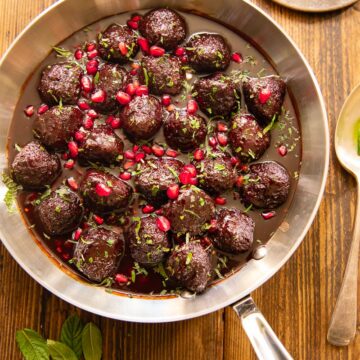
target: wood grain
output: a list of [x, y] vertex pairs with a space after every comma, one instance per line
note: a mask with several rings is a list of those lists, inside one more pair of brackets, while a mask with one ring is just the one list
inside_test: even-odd
[[[272, 326], [295, 359], [353, 360], [360, 359], [359, 335], [349, 347], [340, 349], [326, 343], [327, 328], [340, 286], [350, 245], [355, 200], [354, 181], [338, 164], [332, 146], [331, 155], [331, 166], [324, 200], [315, 221], [301, 247], [281, 271], [252, 295]], [[222, 359], [227, 360], [256, 358], [233, 311], [229, 308], [198, 319], [170, 324], [138, 324], [109, 320], [79, 310], [53, 296], [33, 281], [15, 262], [4, 248], [0, 245], [0, 346], [2, 359], [21, 359], [15, 343], [15, 330], [25, 327], [31, 327], [51, 338], [58, 338], [62, 321], [70, 314], [76, 312], [84, 319], [91, 319], [101, 327], [105, 341], [104, 359]], [[312, 15], [295, 12], [281, 7], [268, 0], [253, 1], [277, 20], [293, 38], [308, 59], [320, 83], [327, 105], [331, 135], [333, 135], [337, 116], [345, 98], [350, 91], [360, 80], [360, 4], [344, 10], [322, 15]], [[0, 53], [4, 52], [14, 38], [30, 20], [54, 1], [48, 0], [7, 0], [0, 2]]]

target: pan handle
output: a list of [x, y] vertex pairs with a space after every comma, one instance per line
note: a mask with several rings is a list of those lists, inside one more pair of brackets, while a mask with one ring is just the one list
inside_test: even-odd
[[252, 298], [249, 296], [244, 298], [233, 306], [234, 311], [236, 312], [242, 323], [242, 325], [248, 337], [259, 360], [291, 360], [293, 359], [282, 344], [256, 305]]

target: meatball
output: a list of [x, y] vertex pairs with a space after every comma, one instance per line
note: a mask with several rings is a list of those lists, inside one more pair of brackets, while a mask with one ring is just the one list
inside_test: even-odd
[[137, 262], [145, 266], [153, 266], [162, 261], [169, 250], [169, 245], [168, 234], [159, 229], [156, 223], [156, 218], [149, 216], [148, 217], [138, 218], [134, 218], [134, 221], [128, 230], [127, 235], [127, 239], [129, 242], [131, 257]]
[[195, 70], [200, 73], [208, 73], [225, 70], [229, 66], [231, 55], [231, 49], [224, 37], [218, 34], [207, 33], [198, 34], [192, 35], [186, 45], [186, 49], [189, 65]]
[[19, 153], [15, 157], [11, 166], [11, 173], [14, 179], [14, 181], [21, 185], [26, 189], [40, 190], [53, 183], [60, 174], [61, 172], [61, 165], [59, 157], [54, 154], [50, 154], [38, 141], [32, 141], [23, 147]]
[[52, 236], [62, 235], [70, 233], [78, 227], [83, 217], [83, 208], [81, 200], [79, 196], [64, 185], [56, 190], [48, 193], [44, 193], [37, 201], [41, 202], [35, 207], [34, 215], [37, 223], [45, 234]]
[[131, 186], [109, 173], [99, 170], [89, 169], [86, 173], [81, 183], [80, 190], [85, 205], [94, 211], [105, 213], [113, 211], [122, 211], [126, 210], [131, 200], [133, 191]]
[[83, 120], [83, 114], [77, 107], [71, 106], [54, 106], [44, 113], [38, 116], [35, 120], [33, 126], [34, 135], [46, 146], [55, 150], [63, 150], [67, 148], [67, 143], [74, 135], [77, 130], [81, 127]]
[[176, 48], [177, 45], [184, 41], [186, 34], [186, 24], [183, 17], [173, 10], [162, 8], [152, 10], [145, 14], [139, 24], [139, 32], [148, 40], [151, 45], [157, 45], [169, 50]]
[[216, 73], [199, 79], [194, 83], [194, 96], [201, 110], [208, 115], [212, 117], [215, 116], [222, 116], [226, 117], [231, 111], [235, 110], [238, 103], [240, 101], [237, 92], [236, 86], [232, 79], [220, 73]]
[[196, 235], [202, 233], [206, 228], [206, 227], [213, 216], [215, 210], [213, 200], [202, 190], [194, 186], [186, 186], [181, 188], [180, 193], [177, 199], [166, 204], [163, 208], [164, 216], [168, 218], [171, 224], [171, 228], [174, 232], [181, 233], [190, 233], [190, 235]]
[[106, 30], [98, 34], [98, 48], [100, 55], [103, 59], [108, 61], [122, 64], [130, 61], [137, 54], [139, 47], [137, 43], [137, 38], [136, 34], [133, 30], [126, 26], [116, 24], [112, 24], [108, 26]]
[[200, 244], [196, 242], [189, 242], [175, 248], [172, 253], [167, 262], [167, 268], [169, 275], [179, 282], [183, 286], [192, 291], [199, 293], [204, 291], [210, 279], [212, 270], [210, 256]]
[[76, 104], [80, 95], [80, 78], [82, 74], [81, 67], [75, 63], [66, 62], [49, 65], [42, 71], [40, 82], [38, 87], [38, 91], [42, 100], [49, 105], [55, 105], [59, 103], [70, 105]]
[[215, 245], [221, 250], [235, 254], [241, 253], [249, 250], [252, 246], [255, 223], [251, 217], [235, 208], [221, 208], [216, 215], [216, 226], [214, 230], [211, 234], [211, 237]]
[[156, 57], [144, 56], [141, 63], [142, 71], [139, 71], [139, 79], [141, 83], [146, 84], [149, 88], [150, 92], [156, 95], [168, 94], [172, 95], [176, 95], [181, 92], [185, 78], [185, 73], [182, 67], [181, 61], [176, 57], [168, 55], [164, 55], [160, 57]]
[[279, 115], [283, 104], [286, 90], [286, 84], [282, 79], [276, 76], [268, 76], [270, 77], [256, 78], [252, 78], [243, 84], [243, 91], [246, 104], [250, 112], [264, 125], [268, 124], [272, 121], [273, 117]]
[[209, 155], [199, 163], [197, 161], [196, 165], [198, 172], [199, 186], [210, 193], [215, 194], [219, 194], [228, 190], [232, 189], [235, 183], [237, 178], [237, 174], [235, 169], [232, 164], [230, 157], [228, 157], [223, 153], [212, 153]]
[[144, 95], [134, 97], [127, 106], [124, 107], [121, 113], [122, 126], [127, 135], [133, 140], [147, 140], [152, 138], [159, 130], [163, 122], [163, 110], [160, 102], [156, 97]]
[[250, 114], [235, 114], [231, 121], [229, 136], [230, 145], [234, 153], [243, 163], [247, 163], [259, 159], [270, 145], [271, 141], [271, 136], [269, 131], [265, 132], [263, 128], [259, 125], [254, 116]]
[[135, 176], [135, 185], [137, 190], [145, 197], [147, 201], [155, 205], [161, 205], [168, 201], [166, 193], [168, 187], [179, 182], [178, 176], [182, 169], [184, 164], [179, 160], [171, 158], [162, 158], [160, 159], [151, 159], [147, 160], [141, 165], [139, 173]]
[[288, 171], [283, 166], [276, 162], [270, 161], [250, 165], [250, 170], [241, 192], [243, 201], [246, 204], [253, 204], [256, 208], [271, 209], [276, 208], [285, 202], [288, 198], [290, 187], [290, 177]]
[[79, 159], [81, 163], [86, 164], [89, 162], [102, 163], [108, 165], [119, 162], [122, 160], [123, 149], [124, 145], [121, 139], [109, 125], [100, 124], [89, 131], [85, 131], [85, 138], [79, 149]]
[[201, 116], [196, 114], [192, 115], [188, 114], [185, 109], [180, 111], [174, 109], [169, 115], [164, 124], [164, 135], [167, 143], [170, 147], [181, 150], [183, 152], [190, 152], [196, 148], [204, 142], [207, 134], [207, 121]]
[[110, 113], [116, 111], [119, 105], [116, 99], [116, 95], [118, 91], [124, 91], [126, 86], [130, 81], [130, 76], [126, 69], [122, 67], [117, 64], [108, 64], [104, 63], [101, 67], [98, 72], [98, 77], [95, 86], [94, 93], [102, 89], [105, 93], [105, 100], [102, 102], [92, 102], [91, 105], [94, 109], [102, 113]]
[[123, 256], [125, 247], [124, 238], [122, 232], [118, 233], [102, 227], [95, 228], [90, 228], [84, 232], [82, 234], [74, 250], [74, 263], [80, 272], [81, 272], [89, 279], [96, 282], [101, 282], [106, 278], [115, 275], [120, 262]]

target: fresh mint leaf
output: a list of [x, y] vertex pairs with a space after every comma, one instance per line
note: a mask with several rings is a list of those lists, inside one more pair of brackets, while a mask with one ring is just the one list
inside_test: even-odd
[[8, 189], [3, 199], [7, 208], [8, 212], [11, 213], [15, 212], [15, 202], [17, 194], [17, 191], [22, 189], [22, 186], [15, 183], [11, 177], [5, 173], [3, 173], [2, 176], [2, 181]]
[[26, 360], [49, 360], [49, 351], [45, 339], [40, 335], [36, 332], [30, 329], [26, 328], [25, 329], [16, 331], [16, 341], [19, 348], [22, 354]]
[[82, 332], [82, 344], [83, 352], [85, 360], [100, 360], [102, 355], [102, 336], [100, 331], [98, 327], [93, 323], [91, 322], [86, 324]]
[[72, 315], [66, 319], [62, 326], [60, 338], [61, 342], [65, 344], [72, 349], [78, 358], [80, 358], [82, 354], [82, 337], [83, 325], [81, 321], [77, 315]]
[[47, 340], [47, 343], [50, 355], [52, 360], [79, 360], [73, 351], [73, 350], [66, 345], [60, 342], [52, 340]]

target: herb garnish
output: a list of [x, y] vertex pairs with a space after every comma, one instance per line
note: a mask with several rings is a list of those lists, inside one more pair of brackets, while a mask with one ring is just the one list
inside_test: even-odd
[[8, 212], [13, 213], [15, 210], [15, 203], [17, 192], [18, 190], [22, 190], [22, 186], [15, 183], [12, 178], [8, 175], [4, 173], [2, 175], [2, 180], [5, 185], [8, 189], [3, 199], [8, 210]]

